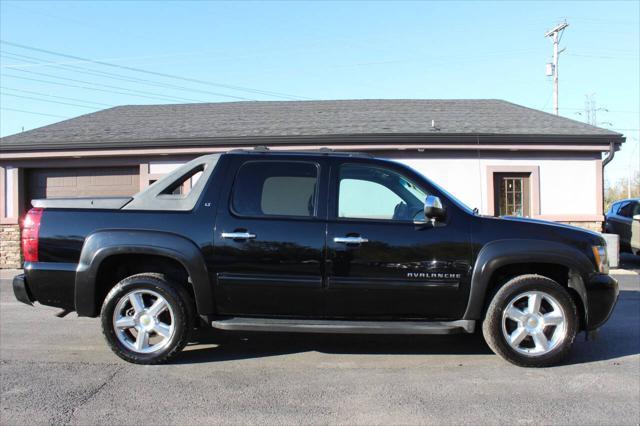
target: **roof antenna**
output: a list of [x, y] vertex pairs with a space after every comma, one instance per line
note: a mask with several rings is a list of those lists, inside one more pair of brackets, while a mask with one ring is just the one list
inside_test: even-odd
[[431, 122], [431, 130], [435, 130], [438, 131], [440, 130], [437, 126], [436, 128], [436, 123], [434, 119], [432, 119]]
[[254, 151], [258, 151], [263, 152], [269, 151], [269, 148], [267, 146], [261, 145], [259, 145], [254, 147]]

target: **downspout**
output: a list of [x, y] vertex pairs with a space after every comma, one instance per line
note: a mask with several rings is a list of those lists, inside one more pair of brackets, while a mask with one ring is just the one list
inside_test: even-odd
[[[615, 144], [612, 140], [609, 144], [609, 151], [607, 155], [602, 162], [602, 174], [601, 172], [602, 180], [602, 187], [603, 215], [605, 214], [606, 210], [605, 186], [604, 171], [605, 166], [610, 163], [613, 159], [615, 155]], [[604, 220], [602, 223], [602, 232], [605, 231], [604, 227], [605, 225]]]
[[614, 142], [610, 142], [609, 147], [609, 152], [607, 156], [603, 161], [602, 165], [603, 169], [603, 177], [604, 175], [604, 168], [608, 163], [612, 161], [615, 155], [615, 144]]

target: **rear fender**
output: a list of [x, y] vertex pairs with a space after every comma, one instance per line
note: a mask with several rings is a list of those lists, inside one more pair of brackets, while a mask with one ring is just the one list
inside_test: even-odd
[[192, 282], [197, 309], [200, 314], [209, 314], [214, 313], [213, 295], [208, 273], [203, 257], [198, 247], [190, 240], [175, 234], [158, 231], [143, 231], [121, 230], [99, 230], [85, 239], [76, 273], [75, 288], [75, 307], [79, 316], [98, 316], [98, 309], [95, 305], [98, 273], [101, 263], [111, 256], [126, 254], [140, 254], [162, 256], [176, 260], [185, 268]]

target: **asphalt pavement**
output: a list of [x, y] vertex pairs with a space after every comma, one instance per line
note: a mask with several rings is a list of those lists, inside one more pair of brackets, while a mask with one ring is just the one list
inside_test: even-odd
[[543, 369], [525, 369], [509, 365], [491, 352], [479, 336], [375, 336], [260, 334], [226, 335], [203, 332], [172, 365], [139, 366], [126, 363], [111, 353], [103, 340], [98, 319], [77, 318], [74, 313], [62, 319], [54, 317], [57, 310], [41, 306], [31, 307], [15, 301], [6, 271], [0, 285], [0, 425], [49, 424], [377, 424], [640, 424], [640, 259], [626, 257], [623, 271], [615, 272], [623, 290], [613, 315], [596, 340], [588, 341], [581, 334], [566, 365]]

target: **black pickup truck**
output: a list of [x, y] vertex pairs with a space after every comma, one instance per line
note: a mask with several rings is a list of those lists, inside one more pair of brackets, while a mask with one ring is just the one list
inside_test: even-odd
[[170, 360], [185, 347], [194, 328], [206, 325], [220, 330], [329, 333], [428, 334], [472, 333], [480, 327], [489, 346], [505, 359], [520, 366], [545, 366], [560, 362], [569, 352], [577, 332], [597, 330], [609, 317], [618, 297], [618, 283], [609, 276], [604, 239], [600, 235], [569, 226], [521, 218], [482, 217], [419, 173], [397, 162], [356, 154], [328, 152], [276, 152], [265, 150], [241, 150], [195, 158], [131, 198], [58, 199], [36, 200], [24, 220], [22, 238], [24, 273], [12, 280], [16, 298], [30, 305], [35, 301], [86, 317], [101, 317], [103, 332], [112, 350], [125, 360], [146, 365]]

